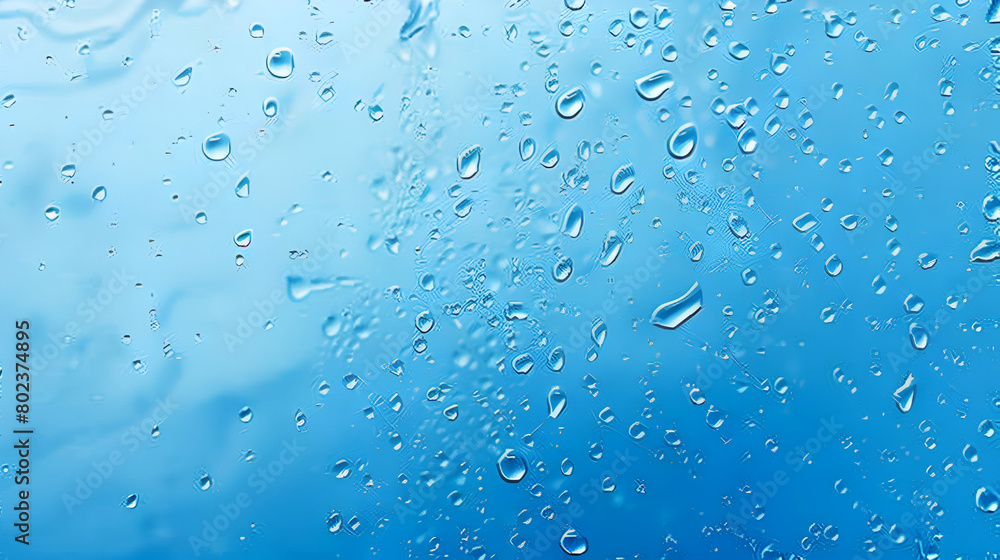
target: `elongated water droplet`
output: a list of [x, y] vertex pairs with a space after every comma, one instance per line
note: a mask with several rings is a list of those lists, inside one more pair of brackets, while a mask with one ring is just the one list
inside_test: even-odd
[[639, 96], [645, 100], [650, 101], [657, 100], [671, 88], [674, 84], [674, 79], [671, 73], [665, 70], [661, 70], [650, 74], [640, 78], [635, 81], [635, 89]]
[[557, 386], [552, 388], [548, 394], [548, 412], [550, 417], [554, 419], [559, 417], [565, 409], [567, 404], [567, 398], [566, 393]]
[[632, 186], [635, 181], [635, 174], [633, 164], [625, 164], [618, 168], [613, 174], [611, 180], [611, 191], [615, 194], [624, 194]]
[[920, 324], [915, 322], [909, 326], [909, 334], [911, 345], [918, 350], [925, 350], [928, 346], [930, 335], [926, 328]]
[[459, 175], [462, 179], [472, 179], [479, 173], [482, 148], [480, 145], [476, 144], [465, 149], [460, 153], [457, 159], [457, 168]]
[[696, 281], [691, 288], [682, 296], [659, 306], [652, 314], [651, 321], [653, 325], [666, 329], [676, 329], [697, 314], [702, 308], [702, 290]]
[[990, 239], [984, 239], [974, 248], [970, 255], [970, 261], [976, 263], [985, 263], [994, 261], [1000, 257], [1000, 242]]
[[899, 410], [903, 413], [909, 412], [914, 402], [915, 396], [916, 386], [914, 377], [912, 373], [908, 373], [907, 377], [899, 388], [893, 393], [893, 397]]
[[248, 229], [238, 233], [234, 237], [234, 242], [238, 247], [242, 248], [246, 248], [251, 244], [252, 238], [252, 229]]
[[278, 100], [274, 97], [268, 97], [263, 101], [262, 106], [262, 110], [265, 116], [269, 118], [273, 118], [277, 116], [278, 112]]
[[623, 241], [619, 235], [614, 230], [608, 233], [603, 244], [601, 252], [598, 259], [600, 263], [603, 267], [611, 266], [617, 259], [622, 251]]
[[584, 213], [582, 208], [577, 204], [573, 204], [566, 212], [562, 221], [561, 232], [566, 235], [572, 238], [577, 238], [582, 232], [584, 220]]

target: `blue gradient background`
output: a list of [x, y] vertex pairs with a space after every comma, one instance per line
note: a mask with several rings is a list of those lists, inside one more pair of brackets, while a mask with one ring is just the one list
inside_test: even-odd
[[[998, 442], [976, 431], [983, 420], [999, 421], [997, 263], [970, 263], [970, 253], [981, 240], [1000, 238], [982, 211], [984, 197], [1000, 188], [987, 165], [1000, 126], [997, 55], [988, 44], [1000, 27], [987, 22], [988, 1], [940, 4], [950, 17], [934, 21], [934, 3], [790, 3], [740, 2], [728, 13], [716, 2], [670, 3], [671, 25], [630, 26], [629, 9], [656, 12], [652, 4], [589, 1], [577, 12], [558, 1], [105, 1], [0, 1], [0, 98], [13, 93], [15, 103], [0, 110], [0, 367], [0, 464], [13, 465], [14, 320], [32, 321], [32, 520], [30, 548], [14, 543], [15, 487], [12, 469], [0, 467], [0, 558], [388, 557], [558, 558], [560, 534], [572, 527], [589, 541], [588, 558], [788, 558], [995, 558], [1000, 549], [998, 518], [975, 507], [976, 489], [997, 486]], [[756, 99], [757, 153], [740, 156], [735, 133], [710, 107], [717, 96], [728, 105]], [[683, 294], [697, 281], [703, 291], [703, 309], [678, 330], [657, 329], [648, 321], [654, 308]], [[662, 68], [671, 71], [676, 84], [656, 102], [636, 96], [634, 80]], [[694, 156], [673, 162], [665, 141], [684, 122], [698, 127]], [[526, 458], [529, 473], [518, 485], [503, 482], [495, 464], [507, 448]], [[264, 59], [278, 46], [293, 50], [296, 70], [287, 81], [268, 76]], [[555, 98], [578, 85], [587, 97], [582, 114], [568, 121], [554, 112]], [[230, 159], [213, 163], [202, 154], [202, 140], [221, 130], [233, 140]], [[482, 146], [481, 172], [470, 181], [458, 178], [456, 156], [475, 143]], [[817, 216], [824, 249], [816, 252], [790, 222], [805, 211]], [[574, 202], [585, 210], [583, 234], [575, 240], [559, 233], [562, 216]], [[913, 408], [903, 415], [892, 397], [910, 371], [918, 384]], [[423, 353], [414, 351], [415, 317], [427, 309], [436, 319]], [[613, 229], [627, 242], [614, 265], [598, 264], [603, 241]], [[637, 181], [624, 196], [609, 192], [610, 175], [631, 162]], [[251, 501], [219, 532], [205, 531], [243, 492]], [[836, 40], [824, 34], [824, 13], [857, 17]], [[548, 419], [545, 399], [553, 385], [567, 393], [567, 411]], [[332, 285], [293, 302], [289, 277]], [[913, 350], [906, 329], [915, 320], [931, 333], [926, 350]], [[562, 254], [575, 263], [569, 283], [553, 282], [551, 268]], [[732, 212], [744, 217], [752, 235], [739, 241], [726, 226]], [[558, 345], [567, 353], [562, 373], [545, 368], [545, 356]], [[509, 322], [502, 313], [509, 302], [523, 302], [529, 319]], [[527, 352], [536, 362], [528, 376], [515, 373], [511, 360]], [[920, 313], [907, 315], [901, 302], [911, 293], [927, 302]], [[428, 24], [407, 41], [399, 33], [411, 16]], [[726, 53], [733, 40], [749, 46], [752, 55], [738, 62]], [[605, 344], [596, 349], [590, 334], [596, 319], [608, 327]], [[790, 71], [770, 72], [772, 56], [789, 52]], [[709, 406], [727, 413], [718, 430], [705, 423]], [[566, 180], [577, 165], [590, 177], [587, 189]], [[264, 116], [261, 102], [272, 95], [280, 105], [276, 119]], [[539, 147], [527, 163], [517, 153], [526, 136]], [[561, 154], [554, 170], [538, 164], [550, 146]], [[822, 266], [833, 253], [845, 266], [834, 278]], [[233, 192], [244, 172], [252, 179], [248, 199]], [[838, 224], [849, 213], [866, 218], [855, 231]], [[234, 235], [252, 228], [251, 246], [237, 248]], [[783, 128], [769, 137], [763, 124], [775, 114]], [[774, 107], [778, 87], [790, 94], [788, 109]], [[718, 47], [702, 41], [709, 24], [720, 34]], [[680, 51], [676, 63], [660, 58], [666, 43]], [[332, 535], [326, 521], [335, 511], [345, 525]], [[432, 402], [426, 392], [444, 382], [451, 389]], [[706, 251], [698, 263], [687, 257], [696, 240]], [[473, 201], [468, 217], [453, 210], [465, 196]], [[338, 479], [333, 465], [349, 461], [352, 474]], [[938, 256], [932, 269], [918, 266], [922, 252]], [[634, 421], [646, 426], [641, 441], [628, 436]], [[190, 65], [190, 83], [176, 86], [173, 78]], [[708, 401], [695, 406], [688, 395], [696, 385]], [[888, 282], [884, 295], [871, 288], [878, 273]], [[592, 145], [588, 161], [576, 155], [583, 139]], [[208, 491], [194, 484], [204, 471], [213, 479]], [[962, 458], [967, 444], [979, 450], [976, 463]], [[941, 79], [955, 82], [952, 96], [941, 96]], [[806, 108], [815, 122], [804, 129], [797, 117]], [[103, 203], [90, 198], [98, 184], [108, 189]], [[566, 457], [576, 465], [570, 477], [558, 471]], [[887, 147], [895, 154], [887, 167], [876, 156]], [[77, 165], [70, 181], [59, 172], [68, 161]], [[666, 445], [667, 430], [677, 430], [680, 446]], [[758, 276], [749, 287], [740, 278], [747, 267]], [[886, 99], [887, 83], [898, 82], [898, 97]], [[884, 227], [886, 213], [899, 221], [895, 233]], [[825, 308], [839, 309], [829, 324], [820, 319]], [[457, 421], [442, 413], [458, 404]]]

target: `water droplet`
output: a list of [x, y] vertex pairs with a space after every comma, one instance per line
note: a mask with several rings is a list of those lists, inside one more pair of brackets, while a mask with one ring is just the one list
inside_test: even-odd
[[687, 123], [676, 130], [672, 135], [668, 141], [668, 149], [671, 156], [677, 159], [683, 159], [688, 157], [694, 152], [697, 142], [697, 132], [694, 123]]
[[929, 342], [930, 335], [926, 328], [920, 324], [915, 322], [909, 326], [909, 334], [911, 345], [918, 350], [925, 350]]
[[92, 199], [99, 202], [104, 201], [107, 195], [107, 189], [103, 186], [97, 186], [92, 193]]
[[635, 174], [633, 164], [625, 164], [618, 168], [613, 174], [611, 180], [611, 191], [615, 194], [623, 194], [632, 186], [635, 181]]
[[728, 416], [728, 415], [724, 410], [715, 408], [715, 405], [710, 405], [709, 409], [706, 414], [706, 424], [713, 429], [719, 429], [723, 424]]
[[912, 373], [908, 373], [906, 378], [901, 386], [893, 393], [893, 397], [899, 410], [903, 413], [909, 412], [914, 402], [915, 396], [916, 386], [914, 377]]
[[505, 482], [512, 483], [516, 483], [523, 479], [527, 472], [527, 466], [525, 460], [512, 449], [507, 449], [503, 455], [498, 459], [497, 465], [497, 469], [500, 476]]
[[[977, 508], [981, 511], [987, 513], [996, 513], [1000, 507], [1000, 496], [991, 488], [985, 487], [981, 487], [976, 491], [975, 500]], [[994, 3], [1000, 5], [1000, 1]]]
[[225, 159], [231, 154], [231, 144], [230, 137], [224, 133], [220, 132], [209, 136], [205, 139], [202, 146], [204, 155], [209, 159], [213, 161], [220, 161]]
[[697, 314], [702, 308], [702, 291], [697, 281], [683, 296], [660, 305], [652, 314], [651, 321], [653, 325], [666, 329], [676, 329]]
[[63, 180], [67, 181], [71, 179], [75, 176], [77, 169], [75, 164], [65, 164], [60, 171], [61, 176]]
[[792, 223], [793, 227], [801, 233], [805, 233], [818, 225], [818, 222], [812, 214], [807, 212], [794, 219]]
[[262, 38], [264, 35], [264, 26], [260, 23], [252, 23], [249, 28], [249, 33], [252, 38]]
[[751, 52], [749, 48], [745, 44], [738, 42], [733, 41], [729, 45], [729, 54], [736, 60], [743, 60], [749, 56]]
[[828, 37], [835, 39], [841, 36], [845, 28], [843, 21], [839, 16], [834, 13], [830, 13], [825, 16], [826, 21], [825, 24], [825, 31]]
[[558, 373], [565, 367], [565, 352], [561, 346], [557, 346], [550, 351], [547, 360], [547, 364], [550, 370]]
[[841, 260], [836, 254], [832, 254], [827, 260], [824, 265], [825, 270], [828, 275], [832, 277], [835, 277], [841, 273], [843, 269], [843, 265]]
[[177, 87], [182, 87], [186, 86], [190, 83], [192, 76], [193, 71], [193, 67], [189, 66], [184, 68], [179, 72], [175, 76], [172, 80], [173, 84]]
[[566, 235], [572, 238], [577, 238], [582, 232], [584, 220], [584, 213], [582, 208], [577, 204], [573, 204], [566, 212], [562, 221], [561, 232]]
[[269, 118], [273, 118], [277, 116], [278, 112], [278, 100], [274, 97], [268, 97], [263, 101], [262, 106], [262, 110], [265, 116]]
[[559, 542], [560, 546], [565, 553], [572, 556], [581, 555], [587, 552], [589, 546], [586, 538], [581, 535], [573, 528], [569, 528], [563, 534]]
[[459, 175], [462, 179], [471, 179], [479, 173], [482, 148], [480, 145], [476, 144], [465, 149], [460, 153], [457, 159], [457, 168]]
[[121, 505], [128, 509], [135, 509], [138, 503], [138, 495], [133, 493], [128, 495], [123, 501]]
[[565, 410], [567, 403], [567, 398], [566, 393], [557, 386], [552, 388], [548, 394], [548, 412], [550, 417], [554, 419], [559, 417]]
[[53, 205], [48, 207], [44, 211], [44, 215], [47, 220], [53, 222], [59, 218], [60, 214], [60, 207]]
[[552, 276], [555, 281], [561, 283], [566, 282], [571, 276], [573, 272], [573, 262], [571, 258], [567, 256], [561, 256], [556, 262], [553, 267]]
[[294, 68], [294, 59], [292, 51], [287, 48], [275, 48], [268, 56], [266, 60], [266, 67], [269, 73], [276, 78], [281, 79], [287, 79], [292, 75]]
[[248, 198], [250, 195], [250, 179], [248, 173], [241, 176], [236, 185], [235, 190], [235, 194], [240, 198]]
[[343, 518], [339, 512], [332, 512], [328, 517], [326, 521], [326, 525], [330, 533], [337, 533], [342, 529], [343, 525]]
[[211, 476], [207, 472], [203, 472], [195, 479], [195, 487], [203, 491], [206, 491], [210, 489], [213, 483]]
[[610, 231], [604, 241], [601, 252], [598, 258], [600, 264], [604, 267], [611, 266], [618, 259], [623, 247], [623, 239], [614, 231]]
[[531, 137], [525, 137], [521, 142], [519, 146], [519, 151], [522, 161], [528, 161], [534, 155], [536, 148], [536, 143]]
[[992, 222], [995, 221], [1000, 220], [1000, 198], [996, 194], [990, 193], [984, 199], [982, 205], [982, 210], [986, 219]]
[[994, 261], [1000, 257], [1000, 242], [990, 239], [984, 239], [974, 248], [970, 255], [970, 261], [976, 263], [985, 263]]
[[584, 108], [585, 102], [585, 97], [583, 91], [580, 87], [574, 87], [558, 98], [556, 104], [556, 110], [559, 116], [565, 119], [570, 119], [574, 118], [580, 114]]
[[731, 213], [727, 221], [727, 224], [731, 232], [738, 238], [742, 239], [747, 237], [750, 233], [748, 225], [743, 217], [735, 213]]
[[739, 147], [742, 153], [747, 154], [751, 154], [755, 152], [758, 146], [757, 135], [752, 127], [748, 127], [743, 129], [738, 136], [737, 141]]
[[911, 314], [919, 313], [924, 307], [925, 303], [920, 297], [910, 293], [904, 300], [903, 305], [906, 313]]
[[238, 247], [242, 248], [246, 248], [251, 244], [252, 238], [252, 229], [248, 229], [238, 233], [234, 237], [234, 242]]
[[662, 70], [650, 74], [640, 78], [635, 81], [635, 89], [639, 96], [645, 100], [650, 101], [657, 100], [671, 88], [675, 83], [672, 74], [668, 71]]

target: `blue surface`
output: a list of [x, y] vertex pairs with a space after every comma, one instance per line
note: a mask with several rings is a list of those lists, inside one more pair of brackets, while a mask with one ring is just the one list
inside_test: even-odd
[[[1, 558], [558, 558], [581, 551], [584, 558], [996, 558], [1000, 548], [998, 516], [1000, 392], [997, 381], [1000, 261], [991, 261], [1000, 237], [1000, 106], [1000, 31], [988, 1], [865, 3], [683, 1], [662, 8], [645, 2], [384, 0], [266, 1], [8, 0], [0, 3], [0, 523]], [[15, 416], [15, 320], [31, 324], [31, 545], [17, 543]]]

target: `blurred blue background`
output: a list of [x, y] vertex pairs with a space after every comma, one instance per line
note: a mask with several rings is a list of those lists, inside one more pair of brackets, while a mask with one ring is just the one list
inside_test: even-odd
[[[9, 0], [0, 3], [0, 349], [0, 558], [360, 557], [589, 558], [995, 558], [1000, 549], [997, 515], [1000, 397], [997, 384], [999, 195], [1000, 26], [988, 23], [989, 1], [793, 3], [770, 0], [654, 4], [573, 0], [189, 1]], [[15, 544], [14, 321], [31, 320], [32, 545]], [[654, 311], [698, 284], [701, 309], [675, 330], [653, 325]]]

